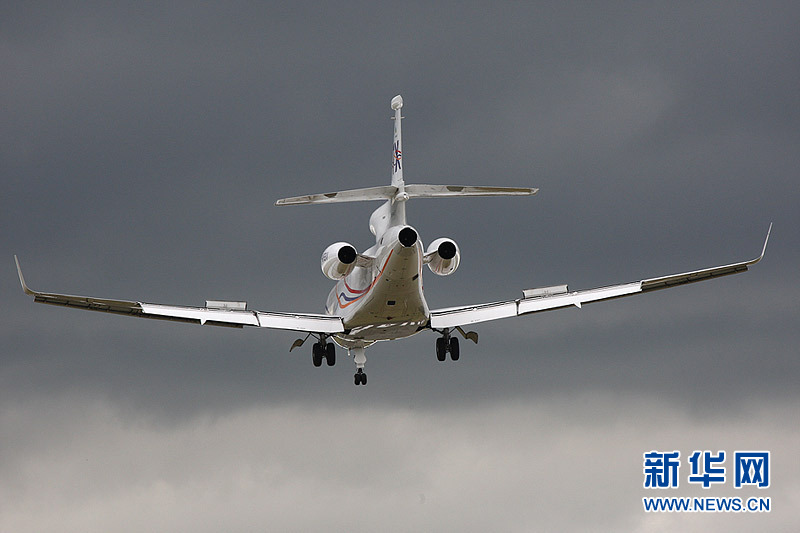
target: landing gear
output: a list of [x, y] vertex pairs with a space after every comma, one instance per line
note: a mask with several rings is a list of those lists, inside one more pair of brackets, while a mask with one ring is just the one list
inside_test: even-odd
[[367, 381], [367, 376], [363, 370], [366, 362], [365, 349], [364, 347], [355, 347], [351, 349], [351, 353], [353, 356], [354, 362], [357, 368], [357, 372], [354, 376], [354, 383], [356, 386], [361, 385], [366, 385]]
[[315, 367], [318, 367], [322, 366], [323, 359], [326, 361], [328, 366], [334, 366], [336, 359], [336, 353], [334, 344], [331, 342], [325, 342], [324, 336], [320, 341], [312, 345], [312, 362]]
[[445, 329], [442, 336], [436, 340], [436, 354], [438, 361], [442, 362], [446, 360], [446, 354], [450, 352], [450, 356], [453, 361], [459, 360], [460, 354], [460, 349], [458, 339], [449, 335], [449, 330]]
[[363, 369], [359, 368], [354, 376], [354, 383], [356, 386], [361, 385], [366, 385], [367, 383], [367, 376], [363, 371]]

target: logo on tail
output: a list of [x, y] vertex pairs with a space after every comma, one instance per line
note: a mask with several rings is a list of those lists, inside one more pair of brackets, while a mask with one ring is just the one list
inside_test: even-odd
[[399, 146], [399, 141], [395, 141], [394, 146], [394, 173], [401, 169], [401, 161], [402, 153]]

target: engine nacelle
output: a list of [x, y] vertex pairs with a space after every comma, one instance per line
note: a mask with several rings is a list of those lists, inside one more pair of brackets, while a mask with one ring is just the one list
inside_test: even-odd
[[325, 276], [332, 280], [341, 280], [352, 272], [356, 265], [356, 260], [358, 255], [356, 250], [351, 244], [344, 242], [337, 242], [326, 248], [321, 257], [321, 269]]
[[430, 243], [426, 251], [427, 264], [431, 271], [438, 275], [443, 276], [449, 275], [457, 270], [460, 260], [460, 252], [456, 243], [450, 239], [446, 238], [439, 238]]

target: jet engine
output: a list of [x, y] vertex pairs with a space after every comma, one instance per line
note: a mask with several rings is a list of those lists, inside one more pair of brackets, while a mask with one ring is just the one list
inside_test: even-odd
[[443, 276], [449, 275], [456, 271], [460, 261], [460, 252], [456, 243], [450, 239], [446, 238], [439, 238], [430, 243], [426, 251], [426, 261], [431, 271], [438, 275]]
[[321, 269], [325, 276], [332, 280], [338, 280], [342, 279], [351, 273], [355, 267], [358, 254], [356, 250], [351, 244], [344, 242], [337, 242], [326, 248], [321, 257]]

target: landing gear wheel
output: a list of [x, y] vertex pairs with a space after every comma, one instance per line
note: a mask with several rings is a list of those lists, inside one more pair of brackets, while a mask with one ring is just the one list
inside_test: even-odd
[[447, 344], [445, 337], [441, 337], [436, 339], [436, 354], [438, 361], [442, 362], [446, 360]]
[[334, 344], [331, 342], [326, 343], [326, 349], [325, 358], [328, 366], [334, 366], [336, 361], [336, 352]]
[[323, 355], [324, 347], [319, 343], [314, 343], [312, 346], [312, 362], [315, 367], [320, 367], [322, 364]]
[[367, 376], [363, 371], [363, 369], [358, 369], [357, 373], [354, 376], [354, 382], [356, 386], [361, 385], [366, 385], [367, 381]]
[[457, 361], [460, 356], [460, 351], [458, 339], [455, 337], [451, 337], [449, 341], [449, 350], [452, 361]]

